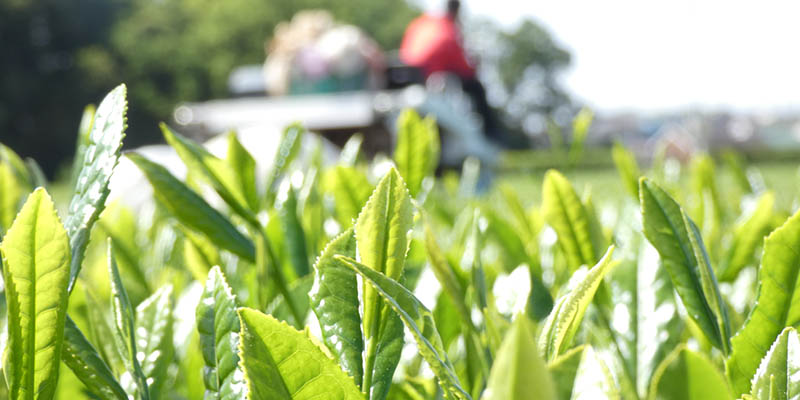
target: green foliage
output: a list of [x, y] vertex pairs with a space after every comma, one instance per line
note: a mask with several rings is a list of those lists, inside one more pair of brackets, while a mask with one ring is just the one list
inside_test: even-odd
[[239, 355], [248, 391], [247, 398], [254, 400], [280, 399], [293, 400], [324, 398], [347, 400], [363, 399], [362, 395], [352, 380], [310, 340], [307, 333], [300, 332], [286, 324], [252, 309], [242, 308], [238, 311], [241, 322], [241, 339], [239, 347]]
[[[70, 241], [72, 257], [70, 267], [70, 292], [74, 287], [75, 282], [78, 277], [91, 230], [104, 208], [109, 192], [108, 184], [113, 170], [118, 162], [126, 125], [127, 104], [126, 99], [126, 86], [122, 84], [113, 90], [103, 99], [93, 117], [92, 127], [87, 136], [83, 161], [76, 175], [74, 193], [69, 208], [70, 213], [65, 225]], [[79, 137], [79, 143], [83, 141], [83, 137]]]
[[725, 306], [721, 298], [716, 280], [698, 230], [692, 220], [688, 218], [682, 208], [664, 191], [646, 178], [641, 178], [640, 183], [640, 193], [644, 233], [647, 238], [659, 252], [663, 267], [668, 270], [674, 286], [693, 321], [697, 324], [712, 344], [719, 348], [727, 355], [730, 347], [729, 323]]
[[651, 385], [649, 398], [655, 400], [682, 399], [686, 400], [701, 399], [713, 399], [728, 400], [733, 399], [729, 387], [722, 374], [713, 363], [704, 356], [681, 346], [671, 353], [662, 363], [654, 375]]
[[[0, 178], [4, 177], [1, 219], [12, 218], [1, 245], [3, 278], [0, 301], [0, 344], [5, 350], [0, 398], [26, 399], [87, 397], [105, 399], [193, 398], [224, 399], [299, 398], [391, 400], [478, 399], [545, 399], [792, 398], [797, 396], [797, 297], [800, 212], [788, 218], [790, 190], [745, 189], [729, 197], [722, 192], [729, 183], [709, 155], [690, 161], [692, 167], [664, 183], [689, 212], [655, 182], [666, 175], [660, 166], [642, 172], [622, 153], [619, 181], [597, 184], [597, 175], [570, 171], [570, 179], [556, 171], [516, 179], [534, 181], [534, 194], [509, 179], [482, 195], [474, 193], [476, 164], [467, 163], [464, 178], [450, 172], [434, 178], [427, 160], [407, 151], [409, 165], [399, 169], [358, 159], [357, 140], [335, 165], [324, 164], [318, 153], [302, 158], [296, 149], [300, 139], [313, 143], [317, 137], [295, 124], [288, 129], [264, 186], [256, 184], [255, 158], [229, 133], [227, 157], [214, 157], [199, 144], [165, 129], [165, 135], [187, 164], [188, 182], [136, 154], [129, 155], [154, 188], [154, 203], [135, 212], [120, 203], [109, 204], [90, 236], [91, 222], [73, 231], [64, 227], [43, 188], [23, 197], [42, 181], [28, 164], [5, 147], [0, 147]], [[95, 125], [96, 138], [81, 135], [80, 144], [111, 143], [80, 168], [97, 172], [84, 206], [70, 211], [69, 219], [95, 218], [117, 154], [122, 129], [104, 130]], [[608, 199], [609, 187], [633, 180], [644, 173], [638, 189], [640, 210], [628, 195]], [[414, 200], [403, 177], [427, 182]], [[70, 301], [70, 264], [81, 266]], [[762, 235], [779, 225], [765, 240], [760, 260], [757, 253]], [[586, 183], [605, 188], [594, 198]], [[69, 238], [88, 237], [80, 246], [70, 246]], [[124, 106], [109, 114], [124, 122]]]
[[422, 120], [415, 111], [407, 110], [400, 115], [397, 122], [398, 127], [397, 140], [394, 155], [394, 159], [400, 174], [408, 185], [408, 189], [412, 197], [417, 197], [422, 187], [423, 179], [433, 174], [439, 162], [440, 145], [438, 128], [434, 119], [429, 116]]
[[70, 250], [67, 235], [50, 197], [43, 188], [39, 188], [29, 196], [0, 246], [2, 261], [6, 303], [8, 310], [8, 340], [3, 359], [3, 368], [11, 399], [54, 399], [59, 370], [66, 318], [66, 309], [68, 294]]
[[796, 213], [765, 239], [764, 249], [758, 276], [758, 292], [755, 304], [743, 327], [732, 339], [732, 353], [726, 364], [727, 373], [732, 382], [734, 390], [739, 394], [748, 392], [750, 388], [750, 380], [775, 339], [785, 327], [795, 326], [800, 320], [800, 305], [796, 299], [800, 293], [797, 289], [800, 275], [800, 256], [797, 245], [800, 234], [800, 213]]
[[539, 342], [539, 349], [546, 360], [552, 361], [566, 350], [571, 343], [580, 325], [587, 308], [606, 274], [615, 264], [610, 260], [614, 250], [613, 245], [598, 263], [587, 272], [577, 271], [573, 276], [568, 287], [569, 292], [557, 300], [552, 311], [544, 323]]
[[800, 342], [795, 328], [786, 328], [776, 339], [763, 359], [757, 371], [753, 377], [751, 393], [754, 399], [782, 400], [795, 398], [800, 395], [800, 382], [796, 379], [800, 369]]
[[549, 399], [555, 399], [555, 389], [544, 362], [538, 352], [531, 328], [525, 316], [518, 315], [504, 339], [499, 349], [489, 377], [487, 388], [482, 399], [487, 400], [516, 399], [532, 399], [536, 398]]

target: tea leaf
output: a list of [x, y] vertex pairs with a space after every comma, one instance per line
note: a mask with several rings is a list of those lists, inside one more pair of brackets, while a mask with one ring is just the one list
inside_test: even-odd
[[702, 242], [696, 227], [676, 202], [664, 191], [646, 178], [641, 178], [640, 183], [640, 193], [644, 233], [647, 238], [659, 252], [664, 267], [669, 271], [673, 284], [689, 314], [713, 345], [727, 353], [730, 346], [728, 332], [727, 319], [713, 272], [708, 262]]
[[750, 392], [750, 379], [755, 373], [762, 358], [767, 352], [775, 339], [785, 327], [796, 326], [800, 321], [799, 281], [800, 272], [800, 213], [799, 211], [765, 239], [761, 267], [758, 273], [758, 292], [756, 302], [741, 330], [731, 339], [732, 352], [726, 364], [727, 373], [737, 394]]
[[241, 308], [238, 312], [241, 322], [241, 340], [239, 346], [239, 355], [248, 391], [247, 398], [253, 400], [304, 400], [316, 399], [363, 400], [363, 396], [351, 378], [346, 374], [311, 341], [307, 332], [301, 332], [270, 316], [248, 308]]
[[240, 325], [239, 317], [236, 312], [237, 302], [219, 267], [215, 266], [209, 272], [204, 291], [197, 308], [197, 327], [205, 366], [203, 372], [204, 382], [206, 389], [205, 399], [230, 400], [243, 398], [246, 387], [238, 374], [241, 373], [238, 354]]
[[363, 277], [365, 282], [369, 284], [397, 314], [411, 333], [417, 343], [420, 354], [428, 363], [448, 396], [454, 399], [470, 399], [469, 394], [461, 388], [459, 381], [443, 347], [441, 338], [436, 328], [432, 314], [415, 296], [399, 283], [383, 274], [368, 267], [350, 258], [342, 256], [334, 257]]
[[526, 317], [522, 315], [517, 315], [510, 329], [506, 334], [495, 358], [489, 377], [487, 387], [481, 400], [530, 399], [556, 399], [556, 393], [549, 373], [537, 349], [533, 334]]
[[0, 246], [2, 260], [8, 323], [8, 341], [3, 360], [3, 368], [11, 399], [50, 399], [54, 397], [59, 371], [67, 309], [70, 250], [67, 234], [46, 191], [40, 187], [29, 196]]
[[759, 367], [752, 379], [752, 395], [755, 399], [780, 400], [796, 399], [800, 394], [800, 381], [798, 377], [800, 373], [800, 342], [795, 328], [785, 328], [777, 338], [761, 362]]
[[359, 308], [358, 287], [355, 273], [333, 257], [337, 254], [355, 258], [356, 246], [353, 229], [350, 228], [331, 241], [319, 257], [315, 265], [315, 279], [310, 293], [311, 305], [319, 321], [324, 342], [337, 358], [342, 369], [350, 375], [358, 386], [362, 386], [363, 370], [362, 354], [364, 347]]
[[539, 350], [546, 360], [552, 361], [559, 355], [566, 351], [579, 327], [588, 306], [592, 300], [605, 275], [615, 264], [611, 259], [614, 249], [613, 244], [600, 261], [585, 274], [576, 273], [571, 280], [568, 293], [557, 300], [551, 313], [545, 321], [539, 339]]
[[108, 244], [108, 264], [111, 286], [111, 306], [113, 313], [113, 327], [112, 331], [117, 352], [128, 370], [132, 375], [139, 395], [142, 400], [149, 400], [150, 395], [146, 378], [137, 355], [136, 338], [134, 320], [134, 311], [121, 279], [114, 256], [114, 249], [110, 238]]
[[88, 145], [83, 156], [82, 166], [77, 178], [69, 208], [69, 216], [65, 221], [65, 227], [70, 239], [71, 255], [69, 292], [71, 292], [78, 277], [91, 230], [104, 208], [109, 192], [108, 186], [113, 171], [119, 160], [122, 141], [125, 135], [127, 106], [126, 97], [126, 86], [122, 84], [110, 92], [102, 101], [95, 114]]
[[213, 208], [204, 200], [171, 174], [163, 167], [150, 161], [136, 153], [128, 153], [127, 157], [137, 165], [154, 188], [154, 196], [182, 223], [188, 227], [206, 235], [217, 245], [251, 262], [255, 261], [255, 249], [253, 243], [238, 231], [229, 220]]
[[65, 327], [62, 360], [93, 394], [102, 399], [128, 400], [128, 395], [117, 381], [109, 367], [71, 319], [67, 316]]
[[439, 135], [435, 120], [430, 116], [422, 120], [415, 111], [410, 109], [403, 112], [397, 120], [398, 131], [394, 157], [399, 172], [406, 182], [411, 196], [416, 197], [421, 189], [424, 178], [433, 174], [438, 164], [440, 148]]

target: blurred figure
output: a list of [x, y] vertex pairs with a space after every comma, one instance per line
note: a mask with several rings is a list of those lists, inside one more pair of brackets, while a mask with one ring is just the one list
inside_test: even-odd
[[445, 15], [435, 15], [425, 14], [412, 21], [407, 28], [399, 52], [400, 60], [409, 65], [420, 68], [426, 78], [435, 73], [440, 72], [452, 73], [460, 78], [463, 90], [470, 96], [476, 111], [482, 117], [484, 124], [484, 132], [487, 137], [498, 140], [502, 134], [493, 111], [487, 102], [485, 89], [477, 78], [475, 68], [467, 58], [466, 53], [462, 45], [462, 37], [458, 21], [458, 16], [460, 5], [460, 0], [448, 0]]
[[382, 86], [382, 75], [385, 68], [383, 54], [377, 43], [355, 26], [339, 24], [335, 22], [329, 12], [321, 10], [308, 10], [297, 13], [290, 22], [283, 22], [276, 26], [274, 36], [268, 47], [268, 55], [264, 68], [267, 89], [270, 94], [275, 95], [336, 92], [351, 90], [376, 89]]

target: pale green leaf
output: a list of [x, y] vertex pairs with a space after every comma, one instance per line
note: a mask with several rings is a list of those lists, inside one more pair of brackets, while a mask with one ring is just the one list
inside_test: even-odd
[[628, 149], [620, 142], [616, 142], [612, 149], [612, 156], [614, 163], [626, 190], [637, 199], [639, 198], [639, 186], [638, 182], [641, 175], [640, 170], [633, 152]]
[[435, 120], [431, 117], [422, 118], [413, 110], [407, 109], [399, 117], [397, 121], [398, 132], [394, 158], [399, 172], [406, 182], [411, 196], [416, 197], [421, 189], [424, 178], [433, 175], [439, 161], [440, 146], [438, 129]]
[[665, 358], [654, 374], [651, 382], [648, 399], [655, 400], [729, 400], [734, 398], [723, 375], [713, 363], [703, 355], [688, 349], [682, 345]]
[[[395, 280], [399, 280], [402, 275], [408, 249], [408, 232], [412, 229], [413, 215], [413, 208], [409, 194], [403, 181], [396, 170], [392, 168], [380, 181], [359, 215], [355, 225], [355, 231], [358, 253], [363, 264]], [[380, 400], [387, 392], [393, 370], [399, 360], [402, 340], [402, 324], [394, 313], [380, 299], [379, 295], [373, 287], [365, 282], [363, 289], [363, 330], [366, 341], [364, 380], [362, 384], [369, 389], [373, 397]], [[376, 392], [374, 385], [380, 385], [380, 393]], [[373, 376], [376, 371], [380, 374], [380, 378]]]
[[562, 400], [588, 400], [601, 398], [606, 399], [620, 399], [614, 379], [606, 365], [597, 355], [591, 346], [583, 345], [569, 351], [554, 360], [547, 365], [557, 389], [558, 399]]
[[776, 339], [763, 359], [752, 380], [752, 388], [751, 393], [754, 398], [760, 400], [787, 400], [800, 398], [800, 340], [794, 328], [786, 328]]
[[545, 175], [543, 186], [543, 213], [545, 220], [555, 231], [558, 237], [558, 242], [565, 254], [570, 271], [574, 271], [582, 265], [594, 265], [602, 255], [603, 248], [595, 248], [590, 223], [590, 218], [587, 211], [569, 182], [561, 173], [555, 170], [549, 170]]
[[205, 288], [197, 308], [197, 328], [205, 366], [203, 372], [204, 382], [206, 389], [205, 399], [228, 400], [242, 399], [246, 389], [240, 375], [241, 371], [238, 352], [240, 325], [237, 309], [237, 301], [219, 267], [215, 266], [209, 272]]
[[114, 256], [114, 248], [109, 238], [108, 245], [108, 264], [111, 287], [111, 306], [113, 314], [112, 332], [114, 337], [115, 347], [119, 356], [123, 361], [128, 371], [133, 377], [136, 388], [136, 392], [142, 400], [149, 400], [149, 391], [146, 377], [143, 372], [138, 357], [134, 320], [134, 311], [122, 282]]
[[335, 166], [325, 172], [322, 180], [323, 190], [333, 196], [336, 218], [340, 225], [346, 227], [351, 226], [369, 197], [373, 190], [373, 186], [369, 182], [366, 175], [360, 170], [352, 167], [342, 166]]
[[580, 325], [587, 308], [591, 302], [606, 273], [616, 264], [611, 259], [614, 249], [613, 244], [597, 264], [585, 273], [581, 269], [571, 277], [568, 293], [557, 300], [551, 313], [545, 321], [539, 339], [539, 350], [546, 360], [551, 361], [568, 349]]
[[55, 393], [62, 350], [68, 294], [70, 249], [67, 234], [48, 194], [43, 188], [39, 188], [29, 196], [1, 244], [8, 324], [8, 341], [5, 351], [3, 368], [11, 399], [52, 399]]
[[740, 394], [750, 392], [750, 379], [755, 373], [761, 360], [767, 352], [775, 339], [785, 327], [796, 326], [800, 321], [800, 280], [800, 213], [799, 211], [766, 238], [758, 278], [758, 291], [756, 303], [743, 327], [731, 340], [732, 352], [726, 364], [726, 371], [736, 393]]
[[142, 372], [149, 382], [148, 389], [154, 397], [165, 398], [161, 392], [167, 377], [167, 368], [172, 360], [173, 347], [172, 338], [172, 332], [173, 318], [172, 313], [173, 305], [172, 294], [173, 290], [172, 285], [168, 284], [157, 290], [154, 294], [143, 301], [136, 307], [135, 330], [135, 338]]
[[502, 400], [513, 399], [517, 400], [556, 399], [556, 391], [547, 368], [538, 351], [532, 330], [526, 317], [518, 314], [510, 329], [506, 334], [494, 360], [489, 377], [487, 386], [481, 400]]
[[353, 229], [350, 228], [332, 240], [319, 257], [315, 265], [315, 279], [310, 293], [311, 305], [319, 321], [324, 342], [338, 360], [342, 369], [350, 375], [358, 386], [362, 385], [363, 371], [362, 355], [364, 347], [359, 304], [357, 280], [354, 272], [334, 259], [335, 254], [355, 258], [356, 246]]
[[253, 243], [236, 229], [229, 220], [213, 208], [204, 200], [171, 174], [163, 167], [135, 153], [128, 153], [127, 157], [139, 167], [153, 187], [155, 197], [182, 223], [188, 227], [205, 235], [217, 245], [251, 262], [255, 260], [255, 249]]
[[417, 343], [418, 349], [423, 358], [427, 361], [440, 383], [448, 397], [454, 399], [470, 399], [468, 393], [461, 388], [460, 383], [448, 358], [440, 337], [435, 325], [433, 315], [410, 291], [394, 280], [350, 258], [342, 256], [334, 257], [342, 262], [364, 278], [365, 283], [369, 284], [398, 315], [409, 330]]
[[239, 141], [235, 132], [229, 132], [228, 139], [227, 162], [232, 166], [236, 182], [236, 186], [240, 188], [247, 202], [248, 208], [253, 211], [258, 211], [259, 205], [258, 193], [256, 183], [256, 164], [255, 160], [245, 147]]
[[71, 250], [70, 279], [69, 289], [72, 290], [80, 271], [91, 229], [103, 210], [109, 193], [108, 185], [113, 171], [119, 160], [122, 141], [125, 135], [127, 106], [126, 97], [126, 86], [122, 84], [115, 88], [103, 99], [95, 114], [88, 145], [84, 154], [81, 169], [76, 180], [74, 191], [69, 207], [69, 216], [65, 222], [65, 227], [70, 239]]
[[339, 368], [335, 361], [329, 358], [313, 343], [306, 332], [301, 332], [270, 316], [248, 308], [242, 308], [238, 311], [241, 321], [241, 340], [239, 348], [239, 355], [248, 391], [247, 398], [253, 400], [304, 400], [308, 399], [359, 400], [364, 398], [351, 378]]
[[291, 163], [296, 157], [300, 149], [303, 135], [306, 131], [302, 125], [297, 123], [287, 126], [284, 130], [277, 150], [274, 158], [272, 167], [267, 177], [267, 181], [265, 186], [269, 205], [274, 198], [274, 185], [278, 182], [280, 177], [285, 173]]
[[757, 246], [763, 241], [764, 237], [768, 232], [773, 215], [773, 209], [775, 201], [775, 195], [771, 192], [765, 192], [759, 199], [754, 211], [750, 214], [746, 220], [735, 227], [733, 233], [733, 239], [720, 266], [719, 281], [733, 281], [744, 267], [752, 263]]

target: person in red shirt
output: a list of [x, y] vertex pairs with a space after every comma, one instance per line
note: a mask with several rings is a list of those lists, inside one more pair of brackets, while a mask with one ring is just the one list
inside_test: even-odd
[[484, 122], [484, 132], [489, 137], [497, 139], [500, 135], [495, 116], [486, 99], [485, 89], [477, 78], [475, 69], [468, 59], [462, 44], [462, 38], [458, 22], [458, 14], [461, 2], [457, 0], [447, 0], [447, 11], [445, 15], [437, 15], [425, 14], [413, 20], [406, 29], [399, 52], [399, 57], [401, 61], [408, 65], [420, 68], [426, 78], [437, 72], [447, 72], [458, 76], [461, 80], [463, 90], [471, 97], [476, 110], [481, 116]]

